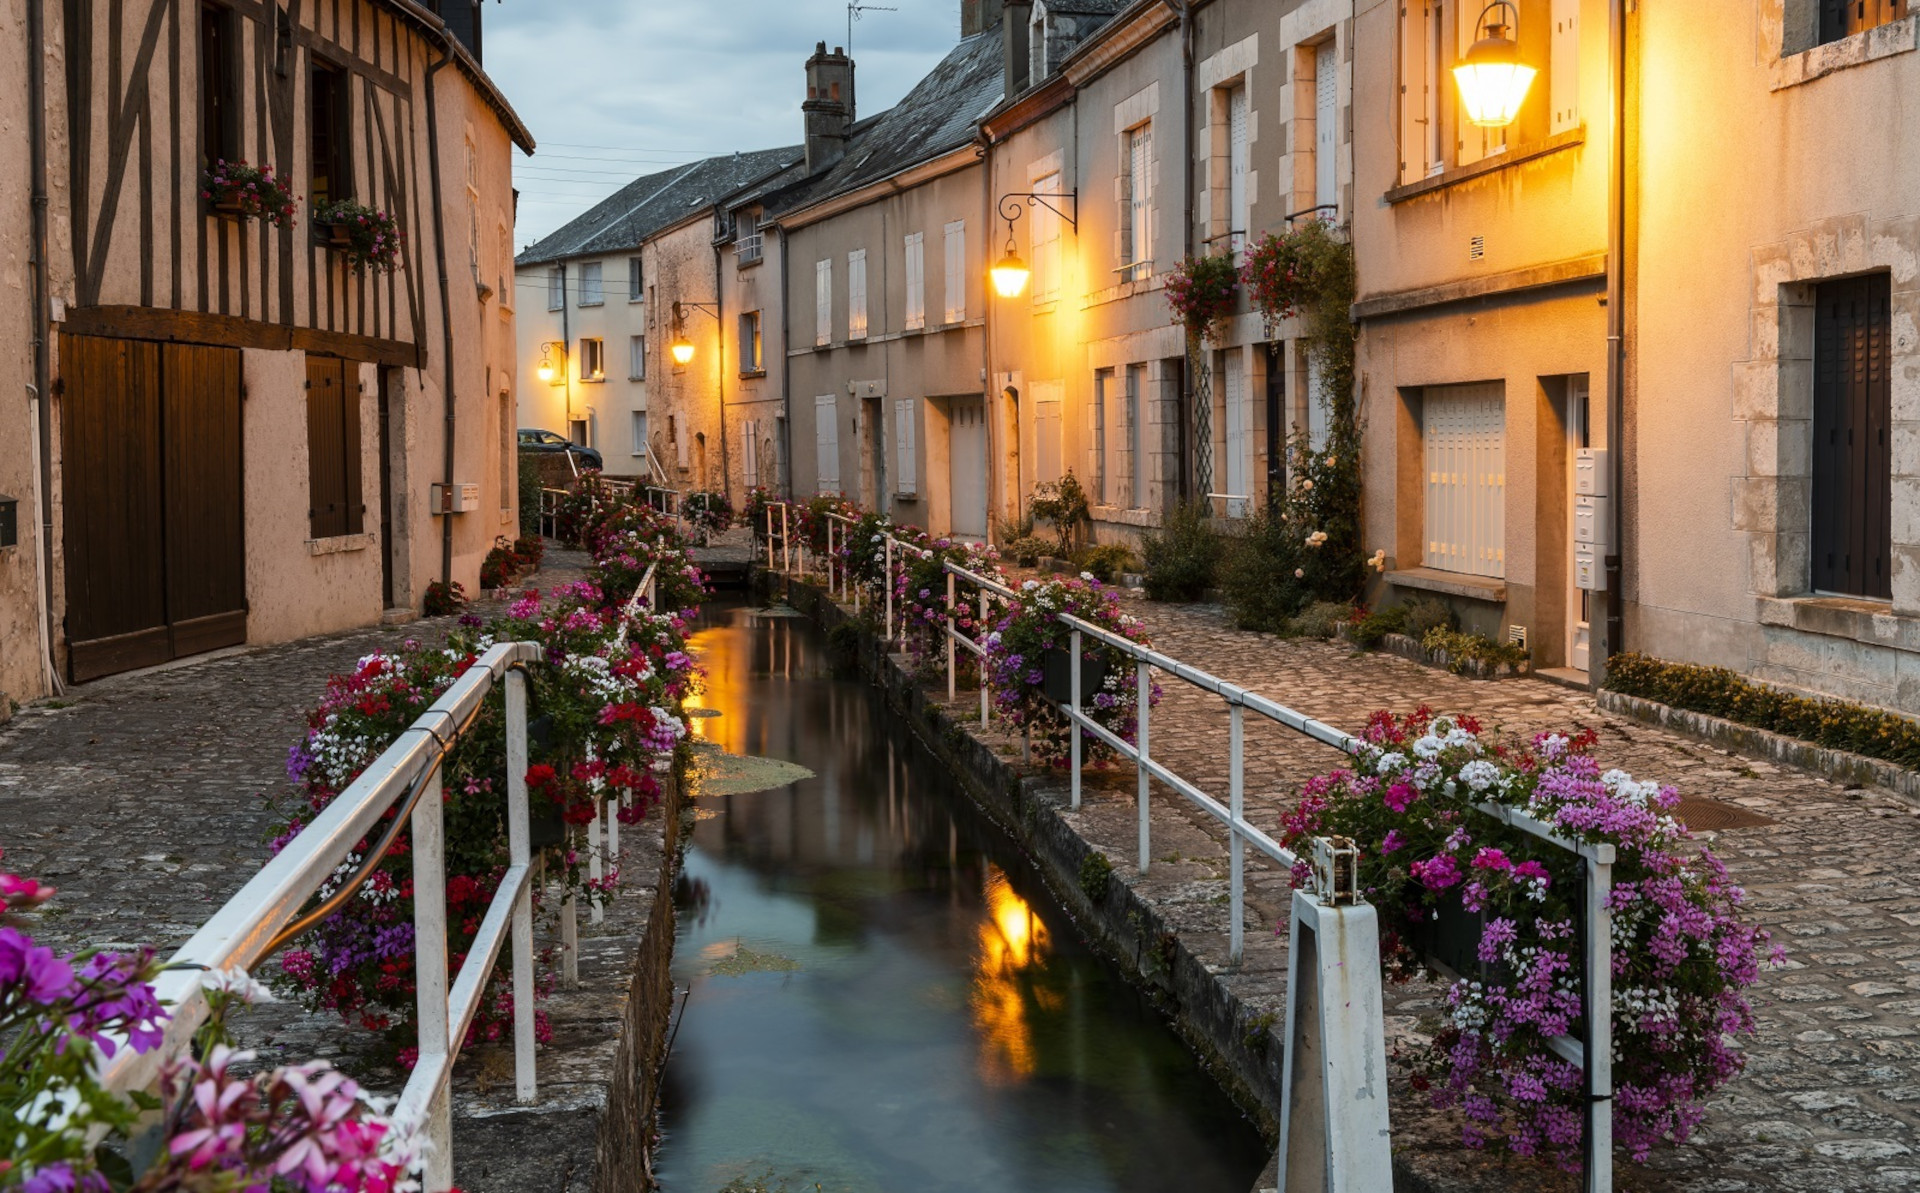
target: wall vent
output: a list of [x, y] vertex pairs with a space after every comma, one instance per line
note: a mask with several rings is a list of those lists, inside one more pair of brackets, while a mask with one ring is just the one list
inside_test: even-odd
[[1476, 261], [1483, 259], [1485, 255], [1485, 235], [1475, 235], [1470, 238], [1469, 247], [1469, 260]]
[[1526, 649], [1528, 633], [1526, 626], [1515, 624], [1508, 626], [1508, 635], [1510, 643]]

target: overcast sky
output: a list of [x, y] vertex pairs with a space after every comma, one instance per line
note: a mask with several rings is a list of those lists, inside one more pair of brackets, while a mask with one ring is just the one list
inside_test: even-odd
[[[521, 193], [515, 243], [518, 249], [561, 226], [631, 179], [706, 156], [799, 143], [801, 139], [800, 101], [804, 98], [804, 63], [818, 40], [837, 46], [847, 41], [847, 0], [495, 0], [485, 11], [485, 67], [531, 130], [540, 150], [531, 160], [516, 153], [515, 183]], [[857, 102], [863, 117], [893, 104], [958, 40], [960, 0], [887, 0], [899, 11], [865, 11], [853, 25]]]

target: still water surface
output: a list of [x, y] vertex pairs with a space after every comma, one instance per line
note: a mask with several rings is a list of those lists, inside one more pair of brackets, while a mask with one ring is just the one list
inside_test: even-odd
[[943, 1190], [1007, 1193], [1247, 1193], [1266, 1158], [1258, 1135], [1149, 1006], [1077, 940], [1073, 926], [1005, 837], [979, 816], [932, 757], [919, 749], [871, 687], [830, 676], [823, 639], [809, 623], [716, 604], [693, 641], [709, 676], [705, 704], [723, 715], [695, 722], [701, 735], [730, 752], [783, 759], [810, 768], [816, 777], [748, 795], [703, 795], [682, 884], [674, 978], [691, 992], [667, 1067], [657, 1175], [670, 1193], [752, 1188], [898, 1193]]

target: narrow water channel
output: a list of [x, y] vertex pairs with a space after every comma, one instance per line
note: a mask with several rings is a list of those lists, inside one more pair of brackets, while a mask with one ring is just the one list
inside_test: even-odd
[[1139, 994], [1086, 949], [1026, 862], [892, 717], [872, 687], [831, 676], [823, 637], [800, 617], [765, 617], [737, 604], [713, 606], [693, 642], [709, 675], [701, 734], [729, 752], [797, 762], [815, 776], [747, 795], [703, 795], [681, 885], [675, 979], [690, 992], [667, 1066], [657, 1175], [670, 1193], [736, 1190], [1046, 1193], [1246, 1193], [1266, 1159], [1258, 1134]]

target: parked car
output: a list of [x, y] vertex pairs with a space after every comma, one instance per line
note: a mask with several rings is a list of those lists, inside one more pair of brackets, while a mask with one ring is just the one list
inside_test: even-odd
[[517, 433], [519, 450], [533, 452], [570, 453], [578, 457], [577, 464], [583, 469], [587, 468], [600, 469], [604, 467], [601, 454], [595, 449], [575, 444], [564, 436], [550, 430], [520, 428]]

